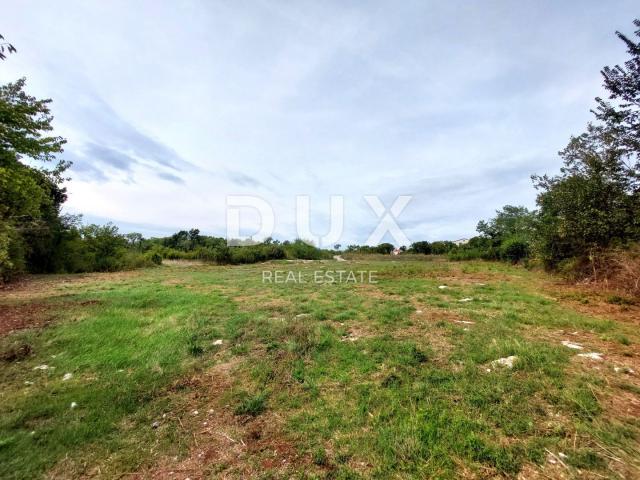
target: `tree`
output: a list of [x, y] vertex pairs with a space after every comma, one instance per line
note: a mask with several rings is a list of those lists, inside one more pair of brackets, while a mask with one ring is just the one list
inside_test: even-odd
[[144, 238], [142, 234], [136, 232], [132, 232], [130, 233], [124, 235], [124, 236], [129, 246], [135, 249], [141, 249]]
[[[39, 100], [24, 93], [25, 78], [0, 87], [0, 279], [5, 279], [24, 269], [45, 271], [49, 268], [50, 250], [56, 245], [62, 224], [60, 218], [60, 207], [66, 199], [66, 192], [62, 185], [64, 172], [71, 163], [56, 159], [57, 154], [62, 153], [65, 139], [47, 134], [52, 130], [52, 116], [49, 107], [50, 99]], [[53, 162], [55, 166], [47, 170], [46, 165]]]
[[5, 60], [7, 54], [16, 53], [17, 51], [14, 46], [10, 43], [5, 41], [4, 36], [0, 34], [0, 60]]
[[80, 231], [82, 238], [86, 244], [90, 256], [93, 263], [93, 269], [100, 271], [114, 271], [121, 268], [127, 244], [127, 241], [124, 236], [118, 233], [118, 228], [114, 225], [110, 223], [102, 226], [93, 224], [82, 227]]
[[[596, 119], [602, 122], [609, 135], [615, 139], [621, 154], [631, 160], [636, 159], [634, 168], [636, 175], [640, 169], [640, 42], [636, 42], [619, 32], [615, 34], [624, 42], [631, 57], [623, 66], [605, 67], [601, 71], [604, 81], [604, 86], [609, 93], [609, 102], [596, 97], [597, 107], [594, 112]], [[636, 37], [640, 37], [640, 19], [635, 19], [633, 23], [637, 29], [634, 33]]]
[[431, 244], [427, 241], [421, 241], [417, 242], [414, 242], [410, 247], [410, 251], [415, 253], [428, 255], [432, 253], [432, 251]]
[[625, 154], [618, 148], [617, 143], [601, 126], [589, 125], [585, 134], [572, 138], [568, 146], [560, 154], [564, 161], [560, 176], [533, 176], [534, 184], [540, 192], [536, 201], [540, 207], [540, 223], [538, 229], [538, 248], [547, 266], [554, 266], [563, 259], [591, 255], [597, 250], [607, 247], [613, 243], [640, 238], [640, 198], [638, 194], [637, 177], [629, 168], [625, 161]]
[[[597, 108], [594, 114], [599, 123], [589, 123], [586, 132], [570, 139], [568, 146], [560, 153], [563, 163], [560, 174], [552, 177], [546, 176], [532, 176], [536, 188], [540, 191], [536, 201], [540, 207], [540, 220], [537, 231], [537, 247], [547, 266], [554, 267], [564, 259], [573, 258], [593, 259], [596, 252], [611, 245], [640, 239], [640, 43], [635, 43], [617, 31], [618, 36], [626, 45], [631, 57], [624, 66], [606, 67], [602, 70], [604, 86], [610, 94], [611, 103], [596, 97]], [[635, 27], [640, 27], [640, 20], [634, 20]], [[640, 37], [640, 29], [634, 33]]]
[[454, 242], [448, 241], [435, 241], [430, 244], [431, 248], [431, 253], [435, 255], [441, 255], [449, 253], [455, 246]]
[[375, 247], [376, 254], [377, 253], [386, 254], [390, 254], [394, 249], [393, 245], [389, 243], [382, 243]]
[[483, 220], [478, 223], [476, 230], [483, 236], [490, 239], [495, 246], [497, 246], [508, 238], [516, 237], [528, 242], [533, 236], [535, 229], [536, 214], [525, 207], [519, 206], [505, 205], [502, 209], [496, 211], [496, 216], [487, 222]]

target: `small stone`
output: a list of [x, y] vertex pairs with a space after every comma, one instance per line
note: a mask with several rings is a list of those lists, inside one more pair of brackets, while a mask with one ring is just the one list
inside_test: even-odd
[[586, 353], [578, 354], [578, 356], [586, 358], [588, 358], [595, 361], [599, 361], [603, 360], [602, 355], [601, 353], [597, 352], [588, 352], [590, 353]]
[[491, 362], [491, 365], [495, 367], [498, 366], [504, 366], [508, 368], [513, 368], [514, 363], [517, 358], [517, 356], [510, 356], [498, 359]]
[[156, 429], [160, 426], [160, 422], [158, 421], [154, 421], [152, 424], [152, 428], [155, 429]]
[[72, 409], [73, 409], [77, 408], [78, 404], [75, 402], [71, 402], [70, 407]]
[[213, 414], [214, 413], [214, 409], [209, 409], [208, 412], [209, 414]]
[[199, 414], [198, 410], [195, 410], [192, 412], [194, 416]]
[[299, 319], [310, 318], [311, 316], [312, 315], [305, 313], [301, 313], [303, 314], [297, 314], [295, 317], [295, 319]]
[[213, 342], [214, 347], [215, 346], [221, 345], [223, 344], [223, 340], [222, 339], [218, 339]]
[[445, 285], [441, 285], [437, 287], [442, 290], [444, 289], [446, 289], [449, 287]]
[[423, 313], [422, 310], [416, 310], [416, 313], [419, 314]]
[[31, 381], [25, 381], [24, 384], [27, 385], [32, 385], [35, 383]]
[[466, 297], [466, 298], [461, 299], [458, 301], [464, 303], [469, 302], [473, 300], [474, 299], [470, 297]]
[[63, 376], [62, 381], [67, 381], [71, 379], [73, 375], [71, 374], [73, 373], [67, 373]]
[[47, 370], [54, 367], [49, 367], [49, 366], [45, 364], [42, 365], [40, 365], [33, 368], [33, 370]]
[[575, 343], [573, 343], [569, 341], [565, 340], [561, 342], [564, 346], [571, 349], [581, 350], [584, 348], [580, 345]]

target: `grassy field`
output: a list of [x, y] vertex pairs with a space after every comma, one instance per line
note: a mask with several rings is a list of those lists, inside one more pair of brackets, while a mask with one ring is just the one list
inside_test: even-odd
[[[314, 478], [640, 478], [640, 308], [621, 299], [563, 284], [544, 274], [493, 262], [397, 261], [373, 257], [369, 260], [270, 263], [233, 268], [181, 263], [128, 273], [33, 277], [0, 291], [0, 321], [5, 325], [0, 341], [0, 478]], [[376, 271], [377, 283], [312, 283], [315, 270]], [[262, 271], [291, 270], [307, 283], [264, 284]], [[511, 357], [512, 367], [494, 362]], [[583, 355], [600, 352], [600, 359]]]

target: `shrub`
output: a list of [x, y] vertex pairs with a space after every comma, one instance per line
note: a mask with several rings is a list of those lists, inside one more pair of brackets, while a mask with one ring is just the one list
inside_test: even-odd
[[323, 252], [319, 249], [314, 246], [307, 243], [302, 240], [298, 239], [293, 242], [286, 245], [283, 244], [285, 253], [287, 258], [294, 259], [313, 259], [311, 260], [320, 259], [323, 257]]
[[500, 246], [499, 252], [502, 259], [507, 260], [515, 264], [529, 256], [530, 248], [528, 242], [520, 238], [512, 237], [504, 240]]
[[161, 254], [157, 251], [150, 251], [145, 254], [145, 258], [155, 265], [161, 265], [162, 263], [162, 258]]

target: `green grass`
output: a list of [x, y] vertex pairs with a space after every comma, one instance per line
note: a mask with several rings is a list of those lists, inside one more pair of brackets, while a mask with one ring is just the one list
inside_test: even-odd
[[[283, 420], [278, 431], [310, 464], [292, 464], [286, 472], [274, 471], [285, 478], [308, 475], [332, 478], [457, 478], [462, 474], [516, 476], [525, 464], [545, 465], [548, 450], [568, 454], [567, 469], [584, 469], [611, 476], [608, 459], [614, 451], [638, 475], [638, 419], [612, 415], [601, 402], [604, 393], [637, 395], [637, 387], [622, 378], [618, 387], [602, 380], [600, 370], [575, 369], [574, 352], [559, 344], [558, 330], [577, 331], [610, 339], [621, 349], [636, 346], [639, 336], [631, 328], [607, 318], [584, 316], [539, 290], [544, 275], [493, 262], [390, 261], [386, 260], [352, 263], [287, 263], [230, 267], [162, 267], [122, 276], [97, 276], [81, 283], [57, 283], [44, 297], [59, 319], [47, 329], [18, 332], [0, 340], [2, 351], [17, 343], [29, 343], [35, 353], [26, 360], [3, 364], [0, 373], [0, 478], [36, 478], [52, 472], [72, 477], [98, 466], [112, 477], [155, 463], [149, 450], [181, 458], [194, 446], [173, 415], [165, 428], [154, 430], [150, 426], [165, 413], [188, 409], [193, 398], [207, 393], [184, 380], [235, 357], [238, 362], [220, 405], [237, 417], [256, 418], [272, 414]], [[315, 269], [377, 270], [378, 285], [262, 284], [261, 269], [293, 269], [309, 276]], [[490, 366], [493, 359], [517, 355], [513, 369]], [[44, 363], [53, 369], [33, 370]], [[63, 382], [65, 372], [74, 376]]]

